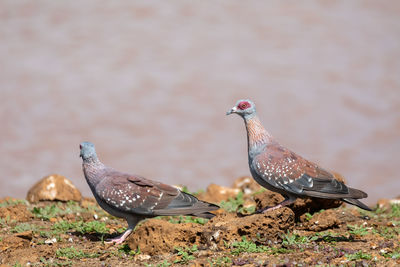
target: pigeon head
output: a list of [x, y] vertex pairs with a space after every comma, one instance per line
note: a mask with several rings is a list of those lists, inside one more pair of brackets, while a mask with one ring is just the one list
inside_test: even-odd
[[232, 109], [227, 112], [227, 116], [228, 115], [235, 113], [243, 117], [248, 117], [254, 115], [256, 112], [255, 106], [253, 102], [249, 100], [239, 100]]
[[93, 144], [89, 142], [82, 142], [80, 145], [80, 157], [84, 160], [92, 158], [97, 158], [97, 157], [94, 144]]

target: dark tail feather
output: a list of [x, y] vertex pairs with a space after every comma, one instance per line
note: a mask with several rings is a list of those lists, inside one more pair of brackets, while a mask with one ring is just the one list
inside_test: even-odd
[[206, 202], [200, 201], [199, 201], [188, 207], [178, 208], [168, 208], [160, 210], [154, 210], [154, 214], [157, 215], [169, 216], [178, 215], [190, 215], [209, 219], [210, 218], [216, 216], [208, 211], [218, 210], [220, 207], [214, 204]]
[[209, 212], [206, 212], [202, 213], [190, 214], [193, 216], [202, 217], [200, 218], [210, 219], [214, 217], [215, 216], [217, 215], [214, 214]]
[[368, 211], [372, 211], [372, 209], [368, 207], [368, 206], [364, 204], [360, 201], [356, 199], [348, 198], [342, 198], [341, 200], [345, 202], [356, 206], [360, 208]]
[[359, 199], [368, 197], [368, 194], [360, 190], [348, 187], [349, 191], [349, 196], [350, 194], [351, 198]]

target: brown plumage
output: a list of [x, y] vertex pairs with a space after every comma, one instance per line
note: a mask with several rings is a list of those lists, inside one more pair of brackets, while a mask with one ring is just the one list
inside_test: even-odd
[[137, 175], [133, 175], [120, 172], [106, 166], [98, 160], [93, 143], [83, 142], [80, 146], [81, 151], [80, 154], [83, 160], [82, 166], [85, 177], [98, 204], [109, 213], [114, 216], [127, 219], [128, 225], [128, 229], [119, 237], [110, 240], [109, 242], [122, 243], [131, 232], [139, 221], [144, 219], [162, 215], [191, 215], [209, 219], [216, 215], [209, 212], [220, 208], [216, 205], [198, 200], [197, 198], [174, 187], [159, 182], [153, 181]]
[[276, 206], [265, 210], [265, 211], [281, 207], [289, 204], [295, 201], [297, 197], [311, 197], [331, 199], [338, 199], [366, 210], [372, 210], [357, 199], [368, 197], [366, 193], [360, 190], [348, 187], [342, 182], [335, 179], [334, 175], [316, 164], [305, 159], [281, 145], [265, 130], [257, 116], [254, 104], [249, 100], [239, 100], [235, 106], [226, 114], [236, 113], [244, 118], [248, 136], [248, 154], [250, 170], [254, 179], [262, 186], [272, 191], [277, 192], [285, 196], [285, 200]]

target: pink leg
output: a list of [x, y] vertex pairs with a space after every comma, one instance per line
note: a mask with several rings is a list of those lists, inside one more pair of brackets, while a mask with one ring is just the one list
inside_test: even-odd
[[126, 238], [131, 234], [132, 230], [133, 229], [127, 229], [123, 234], [117, 237], [112, 239], [108, 239], [105, 243], [110, 244], [108, 243], [113, 243], [120, 244], [125, 241]]
[[267, 207], [256, 212], [259, 213], [267, 213], [267, 212], [275, 210], [288, 205], [294, 202], [297, 199], [294, 197], [290, 196], [286, 198], [285, 199], [285, 200], [275, 206], [271, 207]]
[[138, 217], [132, 217], [127, 219], [128, 225], [128, 227], [126, 231], [121, 235], [115, 238], [109, 239], [104, 243], [108, 243], [106, 244], [113, 243], [120, 244], [124, 242], [125, 240], [131, 233], [135, 227], [136, 225], [142, 218]]

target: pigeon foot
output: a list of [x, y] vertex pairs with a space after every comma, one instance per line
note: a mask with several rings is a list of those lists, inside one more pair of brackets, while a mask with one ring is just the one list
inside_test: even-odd
[[127, 230], [121, 235], [115, 238], [109, 239], [108, 239], [104, 242], [107, 244], [113, 244], [111, 243], [119, 244], [123, 243], [127, 237], [131, 234], [132, 230], [130, 229]]

